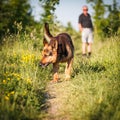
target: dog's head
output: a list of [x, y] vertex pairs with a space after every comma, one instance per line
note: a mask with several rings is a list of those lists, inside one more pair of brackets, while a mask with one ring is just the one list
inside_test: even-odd
[[51, 63], [55, 63], [57, 59], [57, 50], [58, 44], [56, 39], [52, 38], [51, 39], [48, 43], [48, 41], [46, 39], [45, 37], [43, 41], [44, 47], [42, 53], [42, 58], [40, 62], [40, 64], [42, 67], [46, 67], [47, 66]]

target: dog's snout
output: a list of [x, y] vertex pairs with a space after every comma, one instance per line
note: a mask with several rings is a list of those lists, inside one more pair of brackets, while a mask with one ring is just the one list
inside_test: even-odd
[[39, 66], [42, 66], [42, 63], [40, 61]]
[[39, 66], [43, 67], [44, 66], [41, 61], [39, 64]]
[[39, 66], [40, 66], [44, 68], [45, 67], [49, 65], [51, 63], [47, 63], [43, 64], [41, 61], [39, 64]]
[[44, 64], [41, 62], [40, 61], [39, 66], [41, 66], [43, 68], [47, 65], [45, 64]]

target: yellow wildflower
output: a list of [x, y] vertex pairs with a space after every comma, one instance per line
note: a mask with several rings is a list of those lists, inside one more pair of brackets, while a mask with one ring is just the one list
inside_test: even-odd
[[6, 72], [5, 74], [8, 75], [10, 73]]
[[20, 80], [22, 78], [18, 77], [17, 80]]
[[7, 80], [10, 80], [10, 78], [7, 78]]
[[7, 95], [9, 98], [10, 94], [10, 93], [8, 93]]
[[5, 100], [9, 100], [9, 97], [7, 96], [5, 96]]
[[3, 80], [3, 84], [6, 84], [6, 80]]
[[13, 91], [12, 90], [10, 94], [12, 95], [16, 92]]
[[29, 79], [26, 80], [28, 84], [31, 84], [31, 79], [27, 78]]
[[98, 101], [99, 105], [103, 100], [102, 97], [100, 97]]
[[24, 97], [27, 93], [27, 91], [23, 91], [23, 95]]

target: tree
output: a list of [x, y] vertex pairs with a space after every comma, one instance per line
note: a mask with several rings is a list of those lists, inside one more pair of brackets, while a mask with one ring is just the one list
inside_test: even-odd
[[54, 21], [54, 12], [56, 8], [55, 9], [55, 5], [59, 4], [59, 0], [40, 0], [38, 1], [42, 2], [42, 6], [44, 10], [44, 14], [43, 12], [42, 16], [41, 20], [42, 18], [42, 22], [50, 22], [50, 23]]
[[117, 0], [113, 0], [113, 4], [111, 5], [106, 5], [104, 6], [108, 9], [109, 13], [108, 17], [107, 17], [106, 21], [108, 21], [108, 25], [106, 27], [106, 31], [105, 31], [108, 35], [108, 36], [112, 35], [117, 34], [118, 28], [119, 30], [120, 22], [120, 12], [118, 4], [116, 1]]
[[101, 36], [102, 34], [102, 29], [101, 29], [104, 19], [105, 8], [104, 7], [103, 0], [87, 0], [88, 3], [91, 3], [94, 10], [94, 17], [93, 15], [94, 22], [95, 30], [97, 33], [97, 34]]
[[[95, 30], [99, 36], [105, 37], [106, 36], [110, 36], [116, 34], [120, 25], [120, 15], [119, 17], [120, 12], [118, 4], [117, 4], [116, 0], [113, 0], [113, 4], [112, 5], [108, 5], [104, 4], [103, 0], [87, 0], [88, 3], [91, 3], [94, 10], [94, 14], [93, 18], [94, 20]], [[108, 13], [108, 16], [106, 16], [106, 13]]]
[[31, 13], [29, 12], [30, 10], [30, 5], [28, 1], [29, 0], [0, 0], [0, 36], [4, 35], [7, 29], [9, 29], [10, 32], [14, 33], [16, 31], [16, 27], [14, 25], [15, 21], [16, 23], [20, 23], [21, 22], [22, 23], [22, 27], [25, 28], [25, 26], [30, 25], [28, 24], [32, 24], [33, 20], [32, 16], [31, 18]]

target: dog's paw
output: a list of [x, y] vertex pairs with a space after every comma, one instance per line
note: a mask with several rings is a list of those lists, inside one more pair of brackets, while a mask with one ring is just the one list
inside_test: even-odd
[[66, 76], [65, 79], [65, 80], [69, 80], [70, 79], [70, 75], [64, 75]]
[[50, 83], [58, 83], [58, 80], [51, 80]]

